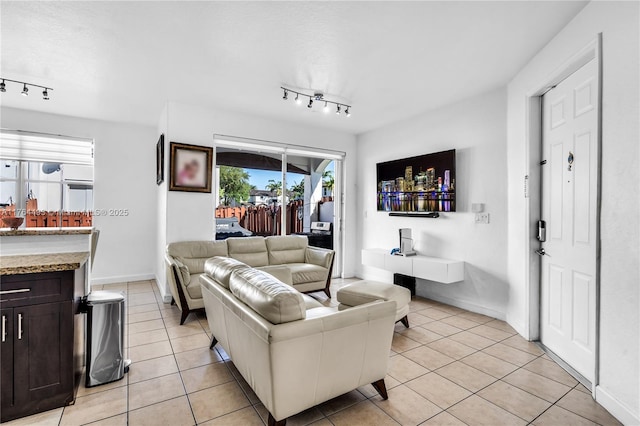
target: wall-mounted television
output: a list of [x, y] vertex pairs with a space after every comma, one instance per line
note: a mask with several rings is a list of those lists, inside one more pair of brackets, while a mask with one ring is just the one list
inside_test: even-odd
[[435, 153], [381, 163], [377, 164], [377, 211], [416, 213], [441, 212], [456, 212], [456, 192], [457, 188], [456, 175], [456, 154], [454, 149]]

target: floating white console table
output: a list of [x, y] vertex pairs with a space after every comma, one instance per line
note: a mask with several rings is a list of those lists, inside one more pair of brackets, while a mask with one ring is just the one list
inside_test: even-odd
[[390, 255], [388, 250], [382, 249], [362, 249], [362, 262], [364, 265], [374, 267], [401, 274], [423, 279], [447, 284], [462, 281], [464, 278], [464, 262], [419, 255], [406, 257], [394, 255]]

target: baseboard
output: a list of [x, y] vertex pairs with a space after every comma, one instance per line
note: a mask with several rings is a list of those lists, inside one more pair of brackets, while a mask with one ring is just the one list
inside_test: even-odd
[[497, 311], [486, 307], [469, 302], [438, 295], [429, 294], [428, 292], [424, 292], [418, 291], [418, 296], [426, 297], [432, 300], [447, 304], [453, 306], [473, 312], [477, 313], [501, 320], [505, 321], [506, 317], [504, 312]]
[[631, 412], [631, 410], [619, 401], [604, 389], [600, 386], [596, 386], [596, 401], [607, 410], [624, 425], [636, 425], [640, 424], [640, 416]]
[[99, 285], [119, 283], [139, 281], [150, 280], [156, 278], [154, 274], [139, 274], [135, 275], [129, 275], [115, 276], [100, 278], [91, 278], [91, 285]]
[[527, 328], [523, 322], [513, 320], [507, 313], [506, 318], [506, 322], [523, 337], [528, 340], [532, 340], [530, 338], [530, 334]]

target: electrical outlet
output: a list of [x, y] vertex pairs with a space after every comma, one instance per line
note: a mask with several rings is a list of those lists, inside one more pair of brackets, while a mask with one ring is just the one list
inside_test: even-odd
[[475, 216], [475, 223], [478, 224], [489, 224], [490, 220], [489, 217], [489, 213], [477, 213]]

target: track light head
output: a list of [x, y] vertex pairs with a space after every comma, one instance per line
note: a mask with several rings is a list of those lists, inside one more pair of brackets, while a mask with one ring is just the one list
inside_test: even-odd
[[[350, 105], [339, 103], [330, 99], [326, 99], [324, 93], [316, 91], [312, 94], [297, 91], [284, 86], [279, 86], [283, 91], [283, 100], [288, 100], [290, 94], [296, 94], [294, 100], [297, 105], [301, 105], [304, 99], [308, 98], [307, 108], [313, 111], [314, 102], [320, 105], [323, 103], [322, 110], [324, 113], [328, 113], [332, 110], [330, 109], [334, 104], [336, 107], [336, 114], [340, 115], [343, 111], [348, 118], [350, 115]], [[45, 90], [50, 90], [43, 86], [33, 85], [35, 87], [39, 87]], [[44, 91], [42, 95], [45, 95]]]
[[29, 93], [29, 85], [32, 89], [34, 88], [37, 90], [42, 89], [43, 99], [46, 100], [50, 100], [48, 92], [53, 89], [48, 87], [37, 84], [21, 81], [0, 77], [0, 93], [6, 92], [6, 83], [14, 83], [18, 85], [23, 85], [22, 91], [20, 92], [22, 96], [28, 97]]

